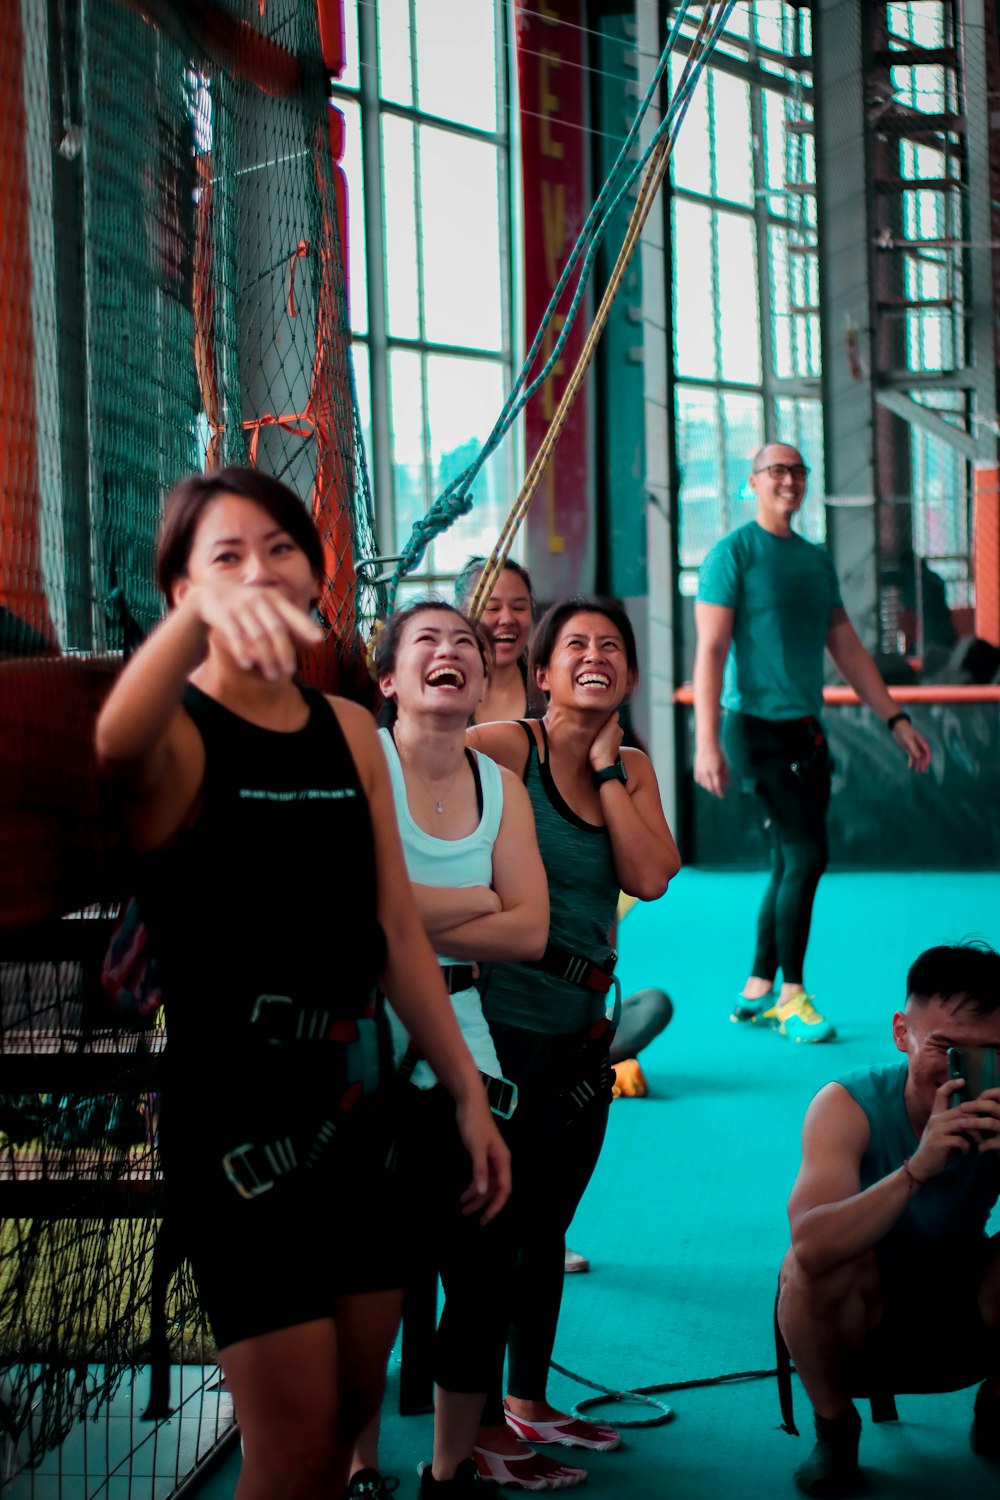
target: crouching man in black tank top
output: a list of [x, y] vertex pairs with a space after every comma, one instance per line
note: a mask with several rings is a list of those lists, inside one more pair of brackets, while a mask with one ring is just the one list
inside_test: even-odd
[[984, 1228], [1000, 1193], [1000, 1087], [982, 1087], [994, 1078], [1000, 1042], [1000, 955], [983, 946], [933, 947], [918, 958], [908, 973], [905, 1007], [893, 1017], [893, 1039], [905, 1060], [848, 1074], [819, 1091], [805, 1118], [802, 1165], [788, 1205], [793, 1242], [782, 1267], [778, 1314], [781, 1333], [814, 1408], [818, 1442], [795, 1476], [799, 1490], [815, 1496], [850, 1495], [865, 1487], [857, 1461], [861, 1423], [850, 1395], [954, 1389], [986, 1376], [976, 1400], [970, 1443], [978, 1454], [1000, 1461], [1000, 1235], [988, 1240]]

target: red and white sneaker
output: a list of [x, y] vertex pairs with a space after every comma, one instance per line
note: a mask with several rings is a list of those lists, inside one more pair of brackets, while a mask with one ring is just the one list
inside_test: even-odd
[[519, 1437], [528, 1442], [541, 1445], [554, 1444], [600, 1451], [610, 1451], [619, 1447], [622, 1441], [620, 1433], [615, 1428], [572, 1417], [549, 1423], [531, 1423], [516, 1416], [505, 1408], [505, 1418], [508, 1425]]
[[505, 1486], [534, 1491], [564, 1489], [584, 1483], [588, 1475], [585, 1469], [559, 1463], [526, 1447], [521, 1455], [502, 1454], [476, 1447], [473, 1454], [479, 1473], [483, 1478]]

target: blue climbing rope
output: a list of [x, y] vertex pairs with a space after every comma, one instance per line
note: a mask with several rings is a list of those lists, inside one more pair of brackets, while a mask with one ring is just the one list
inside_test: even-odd
[[[657, 89], [667, 69], [674, 47], [693, 0], [681, 0], [662, 52], [637, 113], [609, 173], [579, 233], [543, 315], [536, 335], [494, 426], [476, 458], [440, 494], [423, 517], [416, 522], [398, 559], [386, 592], [386, 614], [392, 614], [400, 581], [419, 564], [430, 541], [473, 507], [471, 487], [480, 470], [505, 437], [532, 396], [550, 375], [561, 355], [582, 304], [604, 234], [619, 204], [643, 172], [665, 134], [679, 131], [696, 85], [734, 7], [735, 0], [725, 0], [712, 22], [696, 60], [687, 56], [675, 93], [643, 152], [620, 182], [621, 171], [629, 157]], [[543, 343], [546, 330], [579, 264], [577, 280], [561, 330], [545, 363], [531, 381], [527, 380]]]

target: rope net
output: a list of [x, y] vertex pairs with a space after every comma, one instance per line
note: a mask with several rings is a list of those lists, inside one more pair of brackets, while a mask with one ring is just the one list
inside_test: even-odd
[[[323, 538], [326, 568], [320, 605], [328, 640], [303, 666], [303, 676], [324, 690], [365, 691], [362, 639], [382, 600], [357, 563], [375, 554], [371, 499], [354, 393], [342, 248], [342, 118], [329, 104], [327, 83], [336, 45], [322, 0], [88, 0], [85, 5], [0, 6], [0, 114], [8, 147], [0, 183], [0, 1216], [0, 1427], [7, 1477], [39, 1461], [79, 1418], [110, 1402], [128, 1369], [148, 1361], [151, 1251], [161, 1207], [155, 1101], [162, 1028], [124, 1028], [100, 982], [103, 952], [128, 891], [91, 751], [94, 716], [118, 665], [163, 613], [153, 582], [153, 550], [163, 492], [187, 472], [229, 464], [255, 464], [285, 481], [313, 511]], [[190, 1285], [181, 1275], [167, 1300], [173, 1360], [205, 1364], [211, 1357]]]

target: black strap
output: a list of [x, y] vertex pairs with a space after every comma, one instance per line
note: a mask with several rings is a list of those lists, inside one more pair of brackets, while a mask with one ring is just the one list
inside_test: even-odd
[[780, 1293], [780, 1281], [774, 1304], [774, 1328], [777, 1374], [777, 1384], [782, 1422], [782, 1428], [790, 1435], [798, 1437], [799, 1433], [794, 1421], [793, 1400], [793, 1391], [791, 1379], [792, 1366], [788, 1349], [780, 1327], [778, 1313]]
[[170, 1348], [167, 1327], [166, 1305], [169, 1282], [180, 1265], [181, 1256], [172, 1218], [168, 1210], [157, 1232], [152, 1258], [150, 1302], [150, 1392], [148, 1404], [140, 1419], [146, 1421], [163, 1421], [171, 1415], [170, 1396]]
[[612, 986], [614, 968], [617, 961], [617, 953], [613, 952], [604, 962], [597, 962], [585, 955], [580, 955], [549, 941], [541, 958], [525, 963], [526, 967], [535, 968], [548, 974], [597, 993], [606, 994]]
[[470, 965], [459, 965], [443, 965], [441, 969], [449, 995], [458, 993], [473, 986], [475, 977], [474, 967]]
[[481, 776], [478, 763], [478, 755], [469, 747], [465, 747], [465, 754], [472, 771], [475, 787], [478, 817], [480, 823], [484, 813], [484, 796]]
[[[516, 721], [525, 733], [529, 747], [522, 774], [522, 782], [526, 785], [533, 752], [537, 757], [538, 751], [537, 739], [532, 728], [527, 720], [522, 719]], [[541, 729], [545, 735], [544, 724]], [[531, 721], [532, 723], [541, 721]]]

